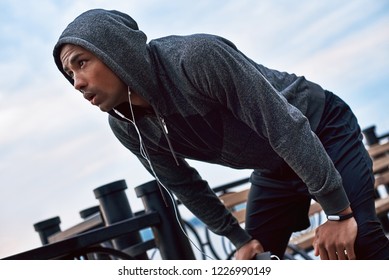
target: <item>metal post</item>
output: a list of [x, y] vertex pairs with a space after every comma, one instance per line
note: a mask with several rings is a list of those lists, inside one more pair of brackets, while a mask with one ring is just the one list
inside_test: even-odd
[[[100, 215], [100, 208], [98, 204], [97, 206], [93, 206], [80, 211], [79, 213], [81, 218], [82, 218], [85, 220], [95, 215]], [[90, 254], [87, 254], [88, 259], [91, 260], [109, 260], [112, 259], [108, 256], [104, 254], [94, 253]], [[101, 244], [103, 247], [113, 248], [112, 241], [110, 240], [106, 241]]]
[[[127, 186], [125, 180], [120, 180], [102, 186], [94, 190], [95, 197], [99, 200], [100, 206], [100, 211], [104, 221], [106, 225], [110, 225], [116, 222], [131, 218], [134, 216], [132, 211], [127, 197], [125, 193]], [[117, 238], [113, 240], [113, 245], [115, 249], [121, 250], [125, 250], [133, 245], [138, 244], [142, 242], [139, 232], [133, 232], [125, 236]], [[147, 253], [143, 253], [134, 257], [140, 259], [148, 259]]]
[[376, 127], [377, 126], [371, 126], [363, 130], [362, 131], [362, 132], [365, 138], [367, 145], [370, 146], [378, 143], [379, 142], [379, 138], [377, 136], [375, 131]]
[[100, 208], [97, 204], [97, 206], [93, 206], [86, 209], [80, 211], [79, 213], [81, 218], [85, 219], [100, 212]]
[[[161, 223], [153, 227], [153, 231], [155, 236], [155, 240], [159, 249], [162, 259], [174, 260], [183, 259], [195, 259], [194, 253], [187, 237], [182, 231], [183, 229], [179, 223], [183, 224], [180, 217], [179, 212], [175, 213], [173, 202], [170, 198], [169, 194], [164, 190], [160, 189], [156, 181], [151, 181], [134, 188], [138, 198], [141, 197], [147, 213], [149, 211], [154, 211], [158, 212], [161, 218]], [[162, 197], [166, 197], [166, 202]], [[161, 191], [163, 192], [163, 196], [162, 195]]]
[[59, 226], [61, 222], [59, 217], [57, 216], [34, 224], [34, 228], [38, 233], [39, 234], [42, 245], [45, 245], [49, 243], [48, 238], [52, 235], [61, 231], [60, 226]]

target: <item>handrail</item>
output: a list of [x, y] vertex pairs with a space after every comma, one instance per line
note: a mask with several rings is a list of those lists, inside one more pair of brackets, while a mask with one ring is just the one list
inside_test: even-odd
[[59, 259], [67, 255], [88, 247], [122, 236], [129, 233], [138, 231], [155, 225], [161, 222], [159, 214], [156, 212], [149, 212], [143, 215], [127, 219], [113, 224], [107, 227], [95, 229], [61, 241], [43, 246], [39, 248], [34, 249], [4, 258], [4, 260], [38, 260]]
[[89, 217], [84, 221], [72, 227], [67, 229], [68, 230], [61, 231], [48, 237], [49, 243], [52, 243], [57, 242], [70, 237], [74, 236], [83, 232], [85, 232], [94, 228], [104, 226], [104, 223], [100, 214], [98, 213], [97, 213], [92, 216]]

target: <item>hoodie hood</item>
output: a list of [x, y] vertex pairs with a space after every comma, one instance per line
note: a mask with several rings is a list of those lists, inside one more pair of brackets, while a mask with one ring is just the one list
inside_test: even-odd
[[99, 9], [93, 9], [82, 14], [69, 24], [63, 32], [60, 37], [54, 48], [53, 54], [56, 65], [63, 75], [73, 84], [73, 80], [63, 69], [60, 57], [61, 47], [66, 44], [72, 44], [80, 46], [93, 53], [104, 63], [124, 82], [133, 90], [147, 98], [147, 92], [155, 92], [156, 88], [155, 75], [152, 69], [148, 48], [146, 35], [138, 29], [137, 23], [128, 15], [114, 10], [110, 11]]

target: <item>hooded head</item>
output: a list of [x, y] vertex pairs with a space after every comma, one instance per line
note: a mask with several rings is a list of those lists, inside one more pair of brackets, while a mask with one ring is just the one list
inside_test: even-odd
[[62, 47], [66, 44], [72, 44], [82, 47], [95, 55], [106, 65], [126, 84], [132, 89], [143, 96], [147, 96], [147, 92], [155, 90], [155, 85], [153, 72], [151, 67], [146, 35], [138, 29], [137, 23], [128, 15], [117, 11], [110, 11], [99, 9], [94, 9], [86, 12], [77, 17], [74, 21], [69, 24], [63, 32], [54, 48], [53, 54], [55, 62], [58, 68], [69, 81], [73, 84], [73, 79], [64, 71], [60, 57]]

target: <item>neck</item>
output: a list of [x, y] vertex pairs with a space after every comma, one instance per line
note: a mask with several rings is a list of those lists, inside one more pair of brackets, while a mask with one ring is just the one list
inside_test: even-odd
[[133, 105], [146, 109], [150, 109], [151, 107], [151, 106], [143, 97], [138, 94], [134, 92], [131, 92], [131, 94], [129, 94], [129, 98], [131, 98], [130, 103]]
[[[154, 112], [151, 106], [144, 107], [137, 105], [132, 102], [133, 105], [132, 106], [135, 118], [140, 118], [144, 116], [154, 114]], [[129, 102], [125, 102], [115, 107], [115, 109], [125, 116], [126, 118], [131, 119], [132, 119], [130, 107], [130, 103]]]

